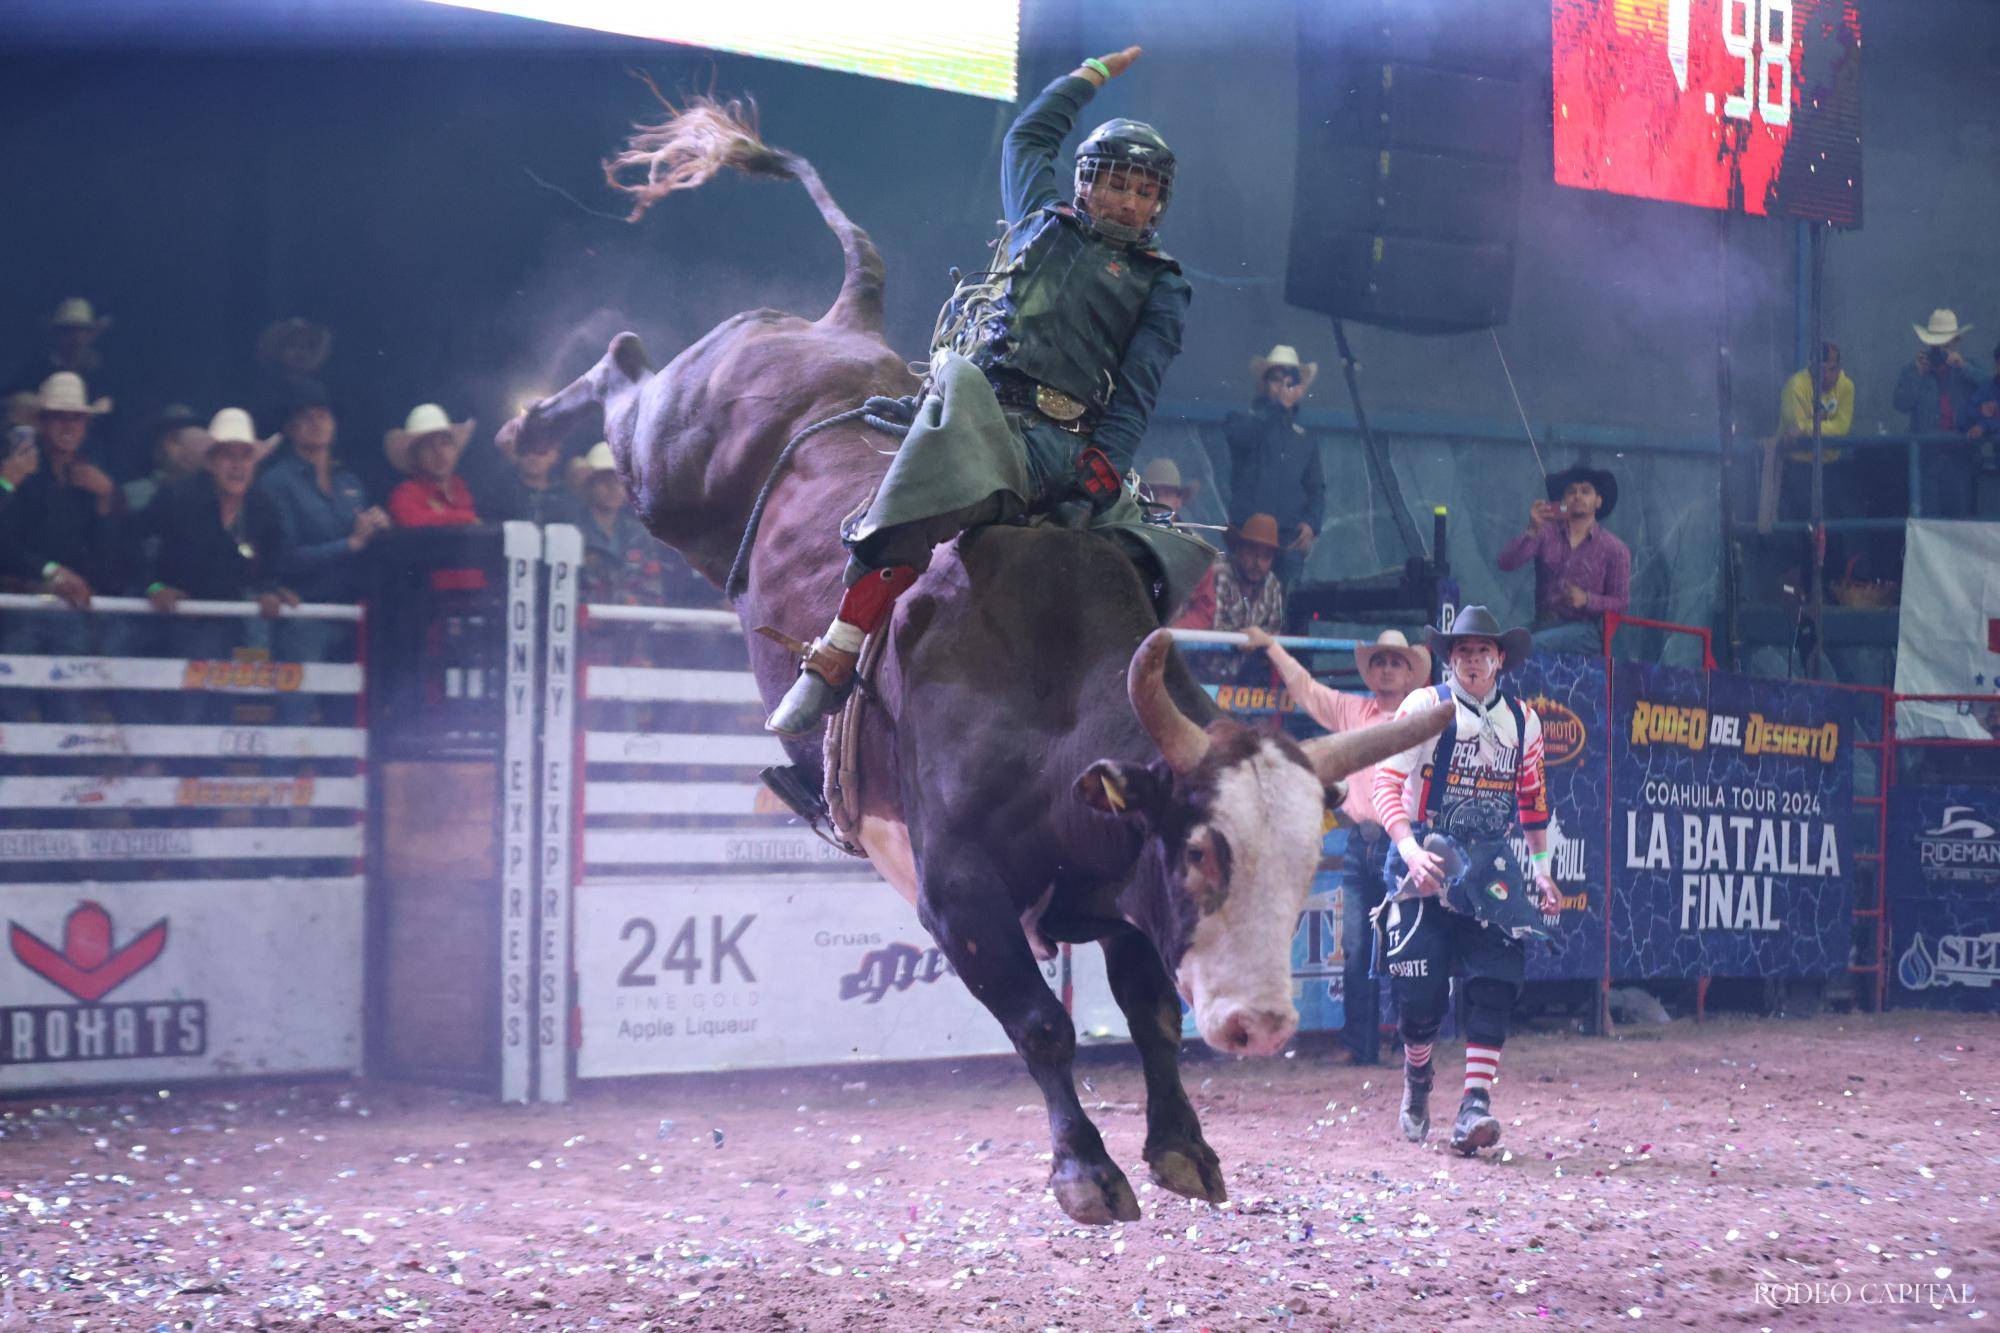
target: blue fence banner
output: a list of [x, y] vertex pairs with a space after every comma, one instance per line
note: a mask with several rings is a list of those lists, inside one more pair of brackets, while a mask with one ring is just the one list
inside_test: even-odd
[[1542, 731], [1551, 816], [1549, 846], [1563, 907], [1551, 941], [1528, 944], [1525, 973], [1529, 980], [1599, 979], [1604, 971], [1606, 895], [1606, 812], [1609, 782], [1609, 747], [1606, 733], [1607, 673], [1603, 658], [1564, 654], [1531, 658], [1506, 681], [1506, 688], [1537, 713]]
[[1612, 690], [1612, 974], [1616, 977], [1734, 976], [1813, 977], [1845, 971], [1851, 951], [1854, 861], [1850, 825], [1858, 696], [1807, 682], [1759, 679], [1618, 661]]
[[1889, 912], [1892, 931], [1889, 975], [1893, 1003], [1963, 1011], [2000, 1012], [2000, 788], [1917, 784], [1892, 787], [1888, 853]]

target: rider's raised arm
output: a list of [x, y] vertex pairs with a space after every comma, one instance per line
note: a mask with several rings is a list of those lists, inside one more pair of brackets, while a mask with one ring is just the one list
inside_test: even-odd
[[1097, 85], [1089, 78], [1072, 73], [1054, 80], [1026, 107], [1009, 128], [1003, 144], [1001, 181], [1003, 209], [1008, 224], [1014, 224], [1031, 212], [1068, 198], [1056, 168], [1057, 153], [1073, 128], [1081, 108], [1093, 97]]

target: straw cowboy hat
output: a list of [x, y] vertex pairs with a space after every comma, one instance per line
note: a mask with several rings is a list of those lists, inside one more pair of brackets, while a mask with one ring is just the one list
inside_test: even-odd
[[112, 401], [105, 397], [89, 402], [82, 378], [73, 372], [61, 371], [50, 375], [41, 383], [37, 396], [37, 411], [43, 413], [99, 415], [112, 411]]
[[1290, 369], [1299, 373], [1301, 387], [1308, 390], [1319, 372], [1317, 362], [1302, 363], [1295, 348], [1291, 345], [1277, 344], [1264, 356], [1251, 358], [1250, 367], [1254, 380], [1261, 383], [1266, 373], [1273, 368]]
[[1265, 546], [1276, 552], [1281, 547], [1276, 519], [1268, 513], [1259, 513], [1251, 515], [1239, 524], [1232, 527], [1225, 532], [1225, 541], [1231, 545], [1242, 544]]
[[1472, 603], [1460, 609], [1449, 632], [1442, 632], [1434, 628], [1427, 628], [1425, 632], [1426, 643], [1432, 653], [1448, 661], [1453, 647], [1458, 640], [1477, 637], [1494, 640], [1501, 648], [1504, 666], [1512, 666], [1527, 656], [1531, 647], [1531, 633], [1526, 627], [1503, 631], [1488, 607]]
[[1560, 503], [1567, 488], [1576, 481], [1589, 482], [1603, 500], [1596, 517], [1599, 521], [1607, 519], [1615, 508], [1618, 497], [1618, 486], [1615, 476], [1608, 471], [1591, 468], [1583, 464], [1577, 464], [1563, 471], [1548, 475], [1545, 479], [1546, 495], [1551, 502]]
[[428, 436], [445, 435], [452, 440], [454, 458], [465, 449], [476, 423], [472, 418], [462, 422], [452, 422], [444, 409], [435, 403], [423, 403], [411, 410], [402, 428], [389, 430], [384, 437], [385, 451], [389, 461], [398, 471], [409, 473], [414, 469], [411, 456], [415, 443]]
[[607, 472], [617, 473], [616, 461], [607, 442], [599, 442], [584, 454], [570, 463], [568, 480], [573, 488], [581, 489], [589, 484], [597, 475]]
[[89, 328], [96, 333], [103, 333], [113, 322], [110, 316], [99, 316], [86, 298], [71, 297], [60, 301], [47, 321], [51, 327], [80, 327]]
[[210, 438], [208, 453], [225, 444], [241, 444], [250, 446], [254, 462], [260, 462], [279, 442], [281, 437], [277, 434], [262, 438], [256, 436], [251, 416], [245, 409], [234, 407], [224, 407], [213, 416], [208, 427]]
[[1432, 655], [1424, 648], [1410, 645], [1405, 635], [1399, 630], [1391, 628], [1381, 631], [1375, 643], [1358, 645], [1354, 651], [1358, 669], [1365, 675], [1381, 658], [1398, 657], [1406, 661], [1419, 680], [1429, 680], [1432, 663]]
[[1920, 341], [1930, 346], [1942, 346], [1948, 344], [1973, 328], [1970, 324], [1960, 325], [1955, 312], [1947, 308], [1939, 308], [1931, 312], [1927, 325], [1911, 325]]

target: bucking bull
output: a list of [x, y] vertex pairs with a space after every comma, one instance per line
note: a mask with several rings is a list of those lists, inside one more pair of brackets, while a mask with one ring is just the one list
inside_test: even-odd
[[[1157, 1184], [1186, 1196], [1221, 1202], [1226, 1184], [1178, 1076], [1182, 996], [1210, 1046], [1235, 1054], [1273, 1054], [1295, 1031], [1289, 944], [1318, 860], [1322, 818], [1345, 775], [1439, 732], [1449, 711], [1305, 744], [1255, 731], [1224, 715], [1194, 682], [1160, 625], [1147, 579], [1113, 541], [1063, 527], [1004, 524], [974, 529], [943, 550], [896, 610], [856, 741], [860, 790], [854, 836], [880, 874], [909, 900], [962, 980], [1002, 1025], [1042, 1091], [1051, 1123], [1054, 1195], [1071, 1218], [1095, 1224], [1139, 1217], [1135, 1194], [1080, 1105], [1073, 1083], [1074, 1025], [1036, 966], [1038, 946], [1096, 941], [1142, 1061], [1147, 1092], [1145, 1159]], [[825, 624], [842, 585], [838, 519], [869, 499], [895, 440], [856, 418], [810, 435], [773, 470], [792, 437], [873, 397], [912, 394], [920, 386], [882, 334], [884, 261], [803, 158], [765, 145], [739, 108], [701, 99], [636, 132], [610, 169], [642, 168], [633, 217], [670, 192], [698, 187], [722, 168], [801, 183], [840, 242], [846, 269], [837, 299], [817, 321], [766, 308], [731, 317], [657, 372], [634, 334], [618, 334], [599, 364], [504, 427], [524, 437], [559, 436], [595, 410], [647, 528], [723, 588], [761, 492], [766, 495], [734, 606], [745, 627]], [[797, 657], [754, 633], [747, 639], [753, 669], [767, 706], [794, 681]], [[820, 736], [785, 742], [794, 761], [817, 785], [823, 768]]]

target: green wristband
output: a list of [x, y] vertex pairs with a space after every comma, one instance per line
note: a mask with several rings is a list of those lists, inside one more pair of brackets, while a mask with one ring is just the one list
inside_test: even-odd
[[150, 584], [146, 590], [147, 595], [150, 596], [155, 593], [166, 589], [168, 585], [157, 581]]
[[1552, 853], [1547, 851], [1531, 852], [1530, 857], [1531, 863], [1538, 867], [1548, 864], [1552, 858]]
[[45, 583], [51, 581], [62, 568], [59, 562], [52, 560], [46, 563], [42, 569], [42, 578]]
[[1094, 57], [1084, 59], [1081, 63], [1081, 67], [1091, 70], [1107, 81], [1112, 77], [1111, 71], [1104, 62]]

